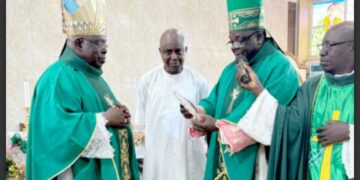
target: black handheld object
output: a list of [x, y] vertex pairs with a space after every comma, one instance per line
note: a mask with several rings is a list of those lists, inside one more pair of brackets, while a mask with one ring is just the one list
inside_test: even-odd
[[[243, 68], [243, 64], [247, 63], [247, 61], [246, 57], [242, 56], [244, 55], [239, 55], [236, 59], [237, 63], [236, 65], [237, 69], [241, 71], [246, 71]], [[250, 80], [249, 76], [247, 72], [245, 72], [245, 74], [240, 77], [240, 81], [245, 84], [247, 84], [251, 81]]]

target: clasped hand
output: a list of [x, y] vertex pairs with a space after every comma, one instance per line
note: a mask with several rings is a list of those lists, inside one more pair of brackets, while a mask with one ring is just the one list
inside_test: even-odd
[[126, 125], [130, 124], [130, 120], [131, 116], [127, 107], [123, 105], [119, 104], [118, 104], [114, 107], [112, 107], [107, 110], [107, 111], [102, 113], [102, 114], [108, 121], [107, 126], [120, 127], [126, 126]]

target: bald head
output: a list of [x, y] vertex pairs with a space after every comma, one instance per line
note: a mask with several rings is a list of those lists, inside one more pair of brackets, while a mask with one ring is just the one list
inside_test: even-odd
[[188, 48], [184, 46], [184, 37], [183, 33], [176, 29], [171, 29], [165, 30], [162, 34], [160, 40], [160, 44], [159, 51], [161, 55], [164, 65], [164, 70], [170, 74], [177, 74], [181, 72], [182, 72], [183, 68], [184, 59], [184, 55], [187, 49]]
[[330, 36], [334, 36], [340, 41], [347, 41], [354, 40], [354, 23], [350, 21], [346, 21], [341, 23], [334, 25], [336, 26], [331, 27], [326, 34], [326, 35]]
[[334, 26], [329, 29], [326, 33], [324, 37], [322, 42], [323, 46], [320, 52], [320, 61], [324, 71], [333, 74], [343, 74], [352, 72], [354, 69], [354, 23], [349, 21], [345, 21]]
[[184, 45], [184, 37], [183, 33], [176, 29], [172, 28], [170, 29], [168, 29], [162, 33], [160, 40], [160, 47], [168, 43], [178, 42], [183, 45]]

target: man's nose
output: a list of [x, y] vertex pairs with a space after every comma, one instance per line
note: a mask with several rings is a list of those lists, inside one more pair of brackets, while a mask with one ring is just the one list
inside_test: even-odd
[[241, 54], [244, 50], [245, 49], [243, 45], [239, 45], [241, 46], [233, 46], [232, 49], [233, 52], [238, 51], [236, 52], [240, 51]]
[[170, 58], [173, 59], [177, 59], [177, 56], [175, 52], [172, 52]]
[[327, 54], [327, 49], [326, 51], [324, 47], [322, 47], [319, 52], [319, 55], [322, 56], [326, 56]]
[[106, 45], [102, 48], [101, 52], [102, 54], [106, 54], [107, 52], [108, 45]]

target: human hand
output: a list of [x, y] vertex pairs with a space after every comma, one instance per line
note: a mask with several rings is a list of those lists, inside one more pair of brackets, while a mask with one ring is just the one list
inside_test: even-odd
[[206, 114], [204, 110], [202, 108], [198, 108], [197, 106], [197, 110], [200, 116], [200, 119], [197, 120], [197, 119], [192, 118], [191, 121], [194, 129], [200, 131], [211, 132], [217, 130], [217, 127], [215, 126], [216, 120], [212, 117]]
[[122, 127], [127, 125], [130, 124], [130, 120], [131, 116], [129, 112], [127, 107], [123, 105], [118, 104], [114, 107], [112, 107], [107, 110], [107, 111], [102, 113], [102, 114], [108, 121], [107, 125], [110, 126]]
[[348, 140], [350, 139], [349, 132], [350, 134], [349, 125], [343, 122], [337, 121], [327, 121], [327, 125], [321, 127], [316, 130], [317, 135], [319, 143], [323, 146], [325, 146], [331, 144], [337, 143]]
[[[243, 69], [242, 71], [238, 71], [236, 75], [236, 78], [241, 87], [245, 88], [243, 89], [247, 89], [251, 91], [252, 91], [253, 94], [257, 96], [262, 92], [264, 88], [260, 81], [259, 80], [256, 74], [252, 69], [251, 67], [246, 64], [243, 64]], [[241, 78], [246, 72], [249, 76], [250, 82], [246, 83], [246, 84], [241, 81]]]

